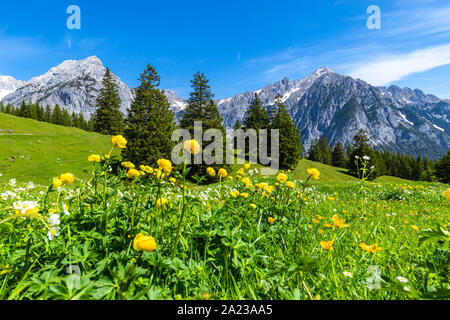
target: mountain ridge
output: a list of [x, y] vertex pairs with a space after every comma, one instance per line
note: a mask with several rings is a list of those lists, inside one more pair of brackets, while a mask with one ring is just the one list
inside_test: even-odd
[[[229, 98], [215, 100], [224, 119], [224, 123], [227, 128], [232, 128], [236, 120], [242, 120], [248, 107], [256, 93], [266, 107], [273, 106], [276, 95], [280, 94], [288, 110], [301, 132], [304, 149], [308, 149], [314, 140], [325, 134], [333, 147], [339, 141], [347, 145], [359, 129], [367, 130], [372, 147], [414, 155], [423, 154], [433, 158], [439, 157], [450, 148], [449, 136], [450, 128], [450, 104], [446, 101], [418, 89], [402, 88], [394, 85], [387, 87], [375, 87], [361, 80], [336, 73], [327, 67], [321, 67], [303, 79], [291, 80], [286, 77], [279, 81], [252, 92], [246, 91]], [[1, 99], [2, 103], [17, 106], [24, 100], [34, 102], [38, 101], [43, 105], [48, 104], [53, 107], [57, 104], [71, 112], [82, 113], [88, 118], [95, 112], [95, 100], [101, 86], [101, 80], [106, 69], [98, 57], [94, 56], [81, 60], [67, 60], [42, 75], [25, 82], [8, 77], [0, 77], [9, 80], [4, 87], [13, 91]], [[161, 89], [168, 99], [177, 120], [181, 118], [187, 105], [187, 101], [179, 97], [175, 91]], [[134, 98], [134, 89], [130, 88], [114, 75], [122, 102], [121, 110], [125, 115]]]

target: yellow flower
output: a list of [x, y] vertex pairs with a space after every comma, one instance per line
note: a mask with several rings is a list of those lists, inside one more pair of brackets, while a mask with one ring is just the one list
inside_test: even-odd
[[135, 165], [133, 163], [126, 161], [128, 162], [122, 162], [121, 165], [126, 168], [129, 169], [135, 169]]
[[244, 178], [240, 181], [243, 183], [246, 185], [247, 185], [247, 188], [251, 183], [251, 182], [249, 178]]
[[249, 194], [247, 193], [243, 193], [242, 192], [241, 197], [246, 198], [250, 197], [249, 196]]
[[161, 159], [157, 161], [157, 163], [160, 169], [164, 170], [165, 173], [170, 174], [173, 168], [172, 169], [172, 164], [170, 160], [165, 159]]
[[294, 189], [296, 186], [296, 184], [292, 182], [288, 181], [286, 182], [286, 186], [292, 189]]
[[170, 181], [171, 183], [175, 184], [176, 182], [176, 178], [171, 178]]
[[450, 201], [450, 189], [447, 189], [444, 193], [445, 198], [449, 201]]
[[276, 220], [274, 218], [270, 217], [268, 219], [268, 223], [271, 224], [275, 223]]
[[320, 243], [321, 245], [324, 250], [328, 250], [333, 251], [333, 245], [334, 241], [332, 240], [330, 241], [321, 241]]
[[327, 223], [326, 224], [325, 222], [324, 227], [329, 228], [333, 227], [332, 226], [331, 224]]
[[157, 199], [156, 203], [156, 207], [159, 208], [160, 208], [168, 203], [168, 200], [165, 198], [160, 198], [158, 199]]
[[252, 209], [257, 209], [257, 205], [256, 205], [252, 203], [251, 205], [250, 203], [250, 207], [254, 208]]
[[417, 231], [419, 231], [419, 227], [415, 226], [417, 225], [412, 225], [411, 228]]
[[206, 171], [209, 176], [214, 177], [216, 176], [216, 174], [215, 170], [211, 167], [208, 167]]
[[141, 164], [140, 169], [143, 171], [150, 174], [154, 172], [153, 168], [149, 166], [143, 165], [142, 166]]
[[64, 183], [68, 184], [72, 184], [74, 182], [75, 178], [75, 176], [71, 173], [65, 173], [60, 176], [61, 181]]
[[320, 171], [314, 168], [309, 168], [311, 169], [307, 169], [307, 172], [313, 179], [318, 180], [320, 179]]
[[223, 179], [224, 177], [225, 179], [228, 175], [227, 171], [225, 169], [221, 168], [218, 172], [218, 176]]
[[382, 249], [380, 246], [379, 248], [377, 244], [368, 245], [364, 243], [361, 243], [359, 246], [365, 251], [369, 252], [374, 253], [381, 251]]
[[54, 187], [56, 188], [60, 188], [62, 186], [63, 182], [59, 177], [55, 177], [53, 180], [53, 182], [52, 182]]
[[119, 147], [121, 149], [125, 149], [127, 144], [127, 141], [122, 135], [112, 136], [112, 141], [113, 145]]
[[150, 236], [146, 236], [142, 233], [139, 233], [135, 238], [133, 242], [133, 246], [134, 250], [139, 251], [145, 251], [149, 253], [154, 251], [157, 247], [157, 246], [156, 242], [154, 238]]
[[237, 190], [233, 190], [235, 191], [230, 191], [230, 195], [235, 198], [239, 196], [240, 194], [241, 193]]
[[247, 162], [244, 166], [244, 169], [247, 170], [252, 166], [248, 163]]
[[88, 161], [91, 162], [101, 162], [101, 156], [99, 155], [91, 155], [88, 157]]
[[158, 180], [162, 180], [165, 176], [164, 172], [162, 170], [158, 169], [154, 172], [154, 174], [157, 178]]
[[269, 186], [264, 187], [265, 192], [266, 192], [270, 195], [275, 189], [275, 187], [273, 186], [267, 185]]
[[308, 225], [308, 229], [312, 229], [314, 227], [312, 225]]
[[345, 219], [341, 219], [336, 215], [335, 214], [332, 218], [333, 223], [334, 221], [334, 226], [338, 228], [344, 228], [349, 226], [345, 224]]
[[284, 173], [282, 173], [280, 172], [277, 176], [277, 180], [281, 182], [286, 182], [288, 180], [288, 176]]
[[184, 149], [185, 149], [190, 152], [190, 153], [195, 155], [201, 152], [201, 148], [199, 144], [196, 140], [192, 139], [193, 140], [185, 141], [184, 145]]
[[139, 171], [135, 169], [130, 169], [127, 174], [127, 178], [132, 179], [137, 178], [141, 175]]

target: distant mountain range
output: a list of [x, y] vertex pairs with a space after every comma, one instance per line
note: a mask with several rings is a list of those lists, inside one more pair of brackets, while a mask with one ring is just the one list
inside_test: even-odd
[[[273, 105], [275, 97], [280, 94], [284, 103], [301, 132], [304, 149], [308, 149], [313, 141], [324, 134], [333, 146], [339, 141], [347, 145], [359, 129], [364, 129], [369, 134], [370, 142], [375, 149], [406, 153], [414, 156], [421, 155], [435, 159], [440, 157], [450, 149], [450, 102], [425, 93], [418, 89], [400, 88], [396, 86], [384, 87], [374, 87], [364, 81], [335, 73], [325, 67], [317, 70], [305, 78], [292, 81], [287, 78], [253, 92], [245, 92], [226, 99], [216, 101], [227, 128], [232, 128], [237, 119], [242, 121], [246, 110], [256, 92], [267, 107]], [[70, 112], [83, 113], [88, 119], [95, 111], [95, 100], [101, 87], [101, 81], [106, 69], [98, 57], [90, 57], [80, 61], [68, 60], [50, 70], [45, 74], [25, 82], [6, 76], [0, 76], [0, 99], [3, 104], [20, 105], [23, 100], [35, 102], [53, 107], [57, 104]], [[117, 76], [113, 75], [117, 83], [122, 104], [121, 109], [125, 115], [134, 98], [134, 91], [121, 81]], [[181, 118], [187, 103], [173, 91], [163, 90], [177, 119]]]

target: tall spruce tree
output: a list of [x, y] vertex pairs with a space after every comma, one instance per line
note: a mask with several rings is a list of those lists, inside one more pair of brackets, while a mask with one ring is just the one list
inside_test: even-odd
[[128, 142], [127, 148], [123, 150], [123, 157], [137, 165], [156, 165], [157, 160], [163, 158], [170, 159], [172, 150], [176, 143], [171, 140], [171, 136], [176, 126], [174, 122], [174, 116], [170, 109], [170, 105], [166, 97], [158, 87], [160, 83], [160, 77], [152, 66], [148, 65], [145, 71], [140, 75], [140, 84], [136, 91], [136, 97], [130, 108], [128, 116], [126, 120], [126, 128], [124, 131], [124, 135]]
[[58, 125], [62, 125], [63, 123], [63, 118], [61, 110], [58, 104], [56, 104], [53, 110], [51, 118], [51, 123]]
[[319, 145], [321, 153], [321, 157], [320, 162], [324, 164], [331, 165], [332, 163], [332, 151], [329, 145], [329, 142], [325, 135], [322, 135], [319, 140]]
[[[192, 90], [185, 113], [180, 122], [181, 128], [188, 130], [190, 133], [192, 138], [194, 138], [194, 123], [198, 121], [202, 122], [202, 136], [208, 129], [218, 129], [222, 134], [223, 139], [222, 156], [225, 163], [226, 157], [226, 150], [227, 146], [226, 141], [226, 131], [223, 125], [223, 119], [213, 99], [214, 96], [211, 91], [209, 81], [203, 73], [197, 72], [191, 81]], [[204, 163], [200, 164], [193, 164], [191, 167], [190, 175], [197, 175], [202, 176], [206, 175], [207, 164]], [[225, 164], [216, 164], [210, 167], [217, 169], [223, 167], [227, 168], [229, 167]], [[212, 155], [216, 157], [220, 155]], [[205, 145], [201, 147], [204, 149]]]
[[[375, 165], [374, 157], [375, 153], [368, 143], [369, 139], [364, 129], [360, 129], [353, 139], [352, 151], [351, 155], [349, 159], [349, 171], [356, 176], [361, 177], [361, 170], [363, 166], [363, 161], [364, 161], [363, 157], [368, 156], [370, 159], [367, 165], [368, 170], [370, 167]], [[377, 174], [376, 170], [372, 173], [371, 179], [376, 178]]]
[[318, 139], [315, 139], [311, 144], [310, 148], [308, 152], [308, 160], [317, 162], [321, 162], [322, 157], [320, 145]]
[[446, 183], [450, 183], [450, 151], [448, 151], [446, 155], [443, 158], [436, 162], [435, 167], [435, 174], [437, 178], [440, 182]]
[[63, 109], [62, 114], [62, 125], [68, 127], [72, 126], [71, 125], [71, 117], [68, 111], [66, 110], [68, 109]]
[[[242, 129], [242, 124], [240, 120], [238, 120], [240, 119], [236, 120], [235, 125], [234, 123], [233, 129], [236, 133], [236, 131]], [[239, 138], [235, 133], [235, 136], [233, 142], [233, 147], [234, 149], [238, 149], [237, 140]]]
[[332, 165], [335, 167], [345, 168], [347, 164], [347, 160], [346, 151], [344, 148], [343, 144], [339, 141], [336, 145], [333, 151], [332, 158]]
[[124, 127], [124, 123], [123, 116], [120, 110], [121, 103], [116, 83], [115, 82], [108, 67], [102, 80], [102, 87], [96, 101], [96, 112], [94, 116], [94, 131], [107, 135], [118, 135], [123, 133]]
[[[246, 141], [245, 147], [246, 151], [254, 153], [255, 151], [258, 156], [260, 153], [260, 147], [263, 142], [264, 141], [260, 141], [259, 130], [270, 130], [271, 126], [269, 116], [266, 109], [256, 93], [255, 92], [255, 96], [250, 104], [244, 116], [243, 126], [246, 131], [252, 129], [256, 131], [256, 138], [257, 144], [253, 146], [249, 144], [249, 141]], [[259, 162], [259, 156], [258, 159]]]
[[[276, 106], [271, 114], [271, 129], [279, 130], [279, 163], [281, 168], [295, 168], [297, 165], [302, 151], [301, 136], [298, 128], [293, 121], [285, 106], [282, 102], [280, 94], [276, 98]], [[271, 143], [277, 143], [276, 139], [271, 139]]]

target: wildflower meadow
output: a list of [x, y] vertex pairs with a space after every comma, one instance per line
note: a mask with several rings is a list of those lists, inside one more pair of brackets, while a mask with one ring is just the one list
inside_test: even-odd
[[[174, 167], [170, 160], [160, 159], [157, 167], [133, 164], [115, 155], [114, 150], [126, 148], [127, 142], [122, 136], [114, 136], [109, 154], [94, 154], [85, 159], [92, 165], [85, 178], [80, 178], [71, 173], [62, 173], [46, 185], [24, 184], [13, 179], [0, 182], [0, 299], [196, 299], [312, 300], [327, 299], [443, 299], [449, 298], [449, 236], [450, 192], [444, 184], [434, 183], [399, 184], [371, 182], [364, 178], [359, 182], [321, 182], [323, 177], [318, 169], [308, 168], [305, 181], [291, 178], [293, 173], [281, 171], [274, 177], [261, 177], [257, 166], [248, 163], [231, 172], [207, 168], [205, 175], [218, 177], [218, 183], [206, 186], [187, 181], [188, 165]], [[189, 150], [194, 153], [197, 147], [191, 141]], [[368, 177], [372, 168], [364, 168], [363, 173]]]

